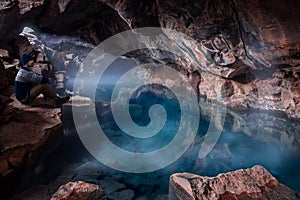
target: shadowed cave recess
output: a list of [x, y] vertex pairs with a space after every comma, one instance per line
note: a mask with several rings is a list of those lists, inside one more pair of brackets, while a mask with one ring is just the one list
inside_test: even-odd
[[[244, 1], [240, 0], [155, 0], [144, 1], [124, 0], [5, 0], [0, 3], [0, 135], [1, 154], [0, 158], [1, 186], [0, 199], [60, 199], [59, 194], [55, 193], [60, 186], [72, 181], [83, 181], [97, 186], [89, 186], [87, 190], [97, 187], [101, 187], [90, 193], [92, 199], [195, 199], [210, 198], [216, 194], [218, 198], [241, 199], [272, 199], [273, 194], [266, 192], [265, 187], [278, 193], [284, 194], [286, 199], [298, 199], [300, 190], [299, 159], [300, 135], [300, 1], [263, 0]], [[72, 113], [72, 103], [81, 109], [83, 126], [90, 126], [91, 111], [89, 105], [94, 104], [99, 124], [109, 139], [116, 145], [128, 151], [141, 153], [155, 151], [170, 143], [179, 129], [181, 116], [184, 112], [177, 97], [167, 86], [181, 86], [180, 82], [171, 75], [167, 76], [159, 69], [149, 77], [168, 85], [150, 84], [137, 88], [129, 102], [129, 112], [134, 123], [144, 127], [152, 121], [148, 111], [152, 105], [159, 104], [165, 108], [167, 116], [164, 126], [157, 136], [145, 139], [135, 138], [121, 130], [113, 115], [110, 101], [117, 82], [123, 74], [138, 66], [146, 63], [165, 65], [179, 72], [188, 82], [198, 101], [200, 118], [195, 138], [187, 150], [171, 164], [156, 171], [144, 173], [126, 173], [105, 166], [91, 155], [78, 136]], [[124, 31], [144, 27], [161, 27], [163, 35], [171, 41], [182, 54], [178, 56], [169, 51], [150, 48], [153, 38], [141, 32], [142, 37], [133, 39], [145, 45], [141, 49], [128, 52], [113, 62], [104, 73], [100, 80], [85, 77], [86, 85], [97, 83], [95, 102], [91, 102], [88, 86], [75, 91], [73, 89], [75, 78], [84, 61], [91, 51], [108, 38]], [[71, 95], [71, 102], [65, 105], [59, 110], [44, 108], [19, 106], [13, 96], [13, 81], [18, 68], [21, 49], [31, 43], [43, 57], [38, 66], [42, 68], [40, 72], [50, 77], [53, 86], [59, 95]], [[239, 169], [251, 168], [256, 165], [260, 165], [267, 169], [280, 183], [268, 182], [257, 192], [248, 192], [254, 189], [250, 187], [243, 190], [242, 185], [235, 194], [229, 189], [231, 184], [238, 183], [236, 179], [229, 181], [225, 187], [228, 191], [221, 194], [213, 187], [202, 193], [196, 179], [186, 175], [180, 174], [189, 184], [193, 198], [188, 196], [189, 190], [179, 181], [178, 187], [170, 178], [171, 174], [186, 172], [204, 176], [213, 176]], [[220, 134], [216, 143], [208, 154], [202, 159], [199, 151], [207, 137], [207, 133], [211, 124]], [[144, 76], [148, 76], [148, 70], [137, 71]], [[27, 136], [19, 136], [25, 128]], [[165, 45], [157, 37], [156, 42]], [[150, 163], [160, 162], [159, 158]], [[177, 31], [172, 33], [164, 29]], [[286, 189], [281, 183], [292, 189]], [[37, 115], [42, 121], [36, 120]]]

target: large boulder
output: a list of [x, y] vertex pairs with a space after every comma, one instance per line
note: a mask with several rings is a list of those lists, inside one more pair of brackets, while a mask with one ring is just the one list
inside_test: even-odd
[[255, 166], [250, 169], [243, 169], [223, 174], [223, 173], [215, 177], [208, 177], [185, 173], [179, 173], [175, 174], [170, 177], [170, 199], [194, 200], [197, 199], [209, 200], [228, 199], [245, 199], [275, 200], [284, 200], [299, 199], [299, 194], [282, 184], [265, 169], [260, 166]]
[[[6, 104], [12, 100], [7, 100], [6, 103], [5, 107], [1, 114], [0, 137], [0, 177], [4, 177], [13, 172], [15, 172], [25, 167], [34, 166], [43, 152], [47, 149], [49, 150], [49, 144], [57, 139], [62, 133], [62, 123], [60, 119], [61, 112], [59, 108], [53, 109], [54, 108], [32, 107], [23, 105], [15, 100], [8, 104]], [[5, 101], [5, 98], [0, 98]]]

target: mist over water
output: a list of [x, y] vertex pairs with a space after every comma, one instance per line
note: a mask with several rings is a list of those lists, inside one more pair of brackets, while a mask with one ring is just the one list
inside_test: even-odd
[[[207, 133], [210, 123], [214, 123], [218, 127], [218, 119], [212, 111], [216, 106], [199, 99], [200, 113], [199, 128], [195, 139], [187, 151], [177, 160], [165, 168], [153, 172], [140, 174], [126, 173], [115, 170], [105, 166], [95, 159], [89, 154], [79, 138], [72, 117], [72, 111], [70, 107], [63, 107], [64, 140], [54, 153], [49, 156], [41, 165], [51, 166], [42, 170], [29, 181], [25, 178], [21, 178], [25, 185], [29, 183], [34, 184], [49, 183], [65, 170], [80, 165], [92, 163], [98, 166], [101, 172], [97, 175], [83, 176], [74, 175], [70, 181], [79, 180], [101, 184], [103, 179], [108, 177], [123, 183], [129, 188], [134, 190], [136, 197], [145, 195], [154, 200], [158, 194], [167, 194], [169, 178], [171, 174], [179, 172], [188, 172], [206, 176], [214, 176], [219, 173], [226, 172], [242, 168], [247, 168], [257, 165], [262, 165], [284, 184], [300, 193], [300, 176], [299, 172], [300, 166], [300, 125], [281, 117], [255, 111], [247, 113], [237, 113], [223, 109], [226, 114], [225, 124], [222, 128], [222, 133], [212, 151], [204, 159], [199, 159], [199, 151]], [[134, 59], [120, 58], [111, 64], [100, 80], [94, 80], [84, 76], [86, 84], [98, 82], [96, 97], [96, 111], [99, 123], [106, 135], [114, 144], [127, 151], [139, 153], [152, 152], [168, 144], [176, 135], [181, 114], [181, 110], [177, 100], [171, 91], [167, 92], [168, 96], [157, 95], [161, 89], [168, 89], [147, 85], [137, 90], [130, 100], [129, 112], [134, 122], [140, 126], [145, 126], [150, 123], [149, 108], [155, 104], [161, 105], [166, 109], [167, 117], [164, 127], [157, 135], [145, 139], [135, 138], [123, 132], [116, 124], [109, 105], [115, 84], [123, 74], [137, 65]], [[48, 52], [51, 61], [60, 65], [62, 59], [54, 52], [61, 52], [69, 48], [69, 43], [63, 42], [64, 46], [61, 45], [62, 38], [47, 39], [47, 35], [42, 35], [41, 39], [48, 41], [47, 45], [53, 47]], [[67, 71], [65, 85], [65, 89], [72, 91], [75, 75], [78, 69], [78, 64], [70, 62], [68, 66], [75, 64], [74, 70]], [[81, 114], [87, 118], [92, 112], [83, 108]], [[89, 52], [91, 47], [82, 48], [77, 51]], [[157, 159], [148, 161], [155, 164], [162, 161]], [[52, 178], [49, 178], [47, 169], [51, 169]], [[92, 124], [87, 120], [84, 126], [88, 127]], [[76, 53], [72, 56], [72, 60], [76, 60]], [[83, 90], [81, 95], [86, 95]]]
[[[220, 173], [234, 170], [242, 168], [247, 168], [257, 165], [262, 165], [272, 173], [279, 181], [298, 192], [300, 191], [298, 170], [300, 167], [300, 157], [298, 153], [300, 146], [298, 141], [294, 140], [300, 132], [297, 124], [263, 113], [254, 113], [257, 121], [263, 120], [270, 126], [278, 126], [278, 120], [283, 120], [287, 127], [293, 127], [294, 132], [287, 131], [290, 135], [289, 141], [284, 139], [284, 133], [273, 132], [267, 129], [263, 130], [260, 126], [248, 128], [246, 123], [240, 130], [233, 130], [234, 121], [230, 113], [226, 118], [225, 125], [221, 135], [217, 143], [209, 154], [204, 159], [199, 159], [198, 154], [210, 123], [209, 118], [205, 117], [208, 113], [204, 110], [212, 106], [217, 106], [204, 102], [200, 102], [201, 110], [203, 118], [200, 119], [198, 132], [194, 141], [188, 150], [177, 160], [168, 166], [160, 170], [148, 173], [137, 174], [120, 172], [107, 167], [91, 157], [90, 161], [99, 165], [106, 175], [120, 180], [134, 190], [136, 194], [143, 195], [147, 195], [150, 199], [154, 199], [155, 195], [168, 193], [168, 181], [171, 174], [179, 172], [188, 172], [206, 176], [215, 176]], [[160, 148], [168, 143], [173, 137], [177, 130], [177, 123], [180, 118], [180, 110], [177, 106], [176, 101], [168, 99], [164, 99], [148, 91], [141, 94], [139, 100], [135, 99], [131, 100], [132, 105], [130, 113], [136, 123], [142, 126], [148, 123], [147, 109], [151, 103], [160, 103], [167, 108], [168, 116], [167, 121], [163, 129], [160, 133], [160, 137], [153, 137], [145, 139], [137, 139], [127, 135], [118, 128], [113, 119], [112, 114], [107, 107], [102, 107], [99, 103], [98, 112], [98, 119], [108, 138], [119, 147], [131, 152], [150, 152]], [[75, 137], [76, 132], [70, 123], [65, 127], [68, 129], [67, 133]], [[82, 151], [83, 147], [76, 146], [75, 150], [68, 149], [67, 151]], [[160, 159], [149, 161], [160, 163]], [[98, 181], [91, 177], [94, 182]], [[251, 114], [247, 114], [251, 119]], [[88, 156], [87, 152], [84, 157]]]
[[[167, 194], [169, 177], [174, 173], [181, 172], [186, 172], [193, 173], [205, 176], [215, 176], [220, 173], [231, 171], [242, 168], [249, 168], [255, 165], [261, 165], [267, 169], [281, 182], [296, 191], [300, 193], [300, 176], [297, 171], [300, 167], [300, 157], [299, 153], [300, 145], [300, 126], [296, 122], [292, 122], [284, 118], [262, 112], [254, 111], [242, 113], [238, 113], [222, 108], [223, 112], [227, 113], [224, 127], [222, 127], [222, 133], [217, 143], [209, 154], [201, 160], [199, 157], [199, 153], [208, 129], [210, 123], [214, 123], [217, 128], [219, 122], [216, 113], [212, 113], [213, 108], [218, 106], [199, 99], [201, 120], [199, 122], [199, 128], [195, 139], [187, 151], [177, 160], [168, 166], [160, 170], [148, 173], [137, 174], [121, 172], [107, 167], [91, 157], [86, 151], [83, 157], [89, 157], [89, 162], [95, 163], [103, 170], [104, 174], [122, 182], [135, 192], [136, 195], [146, 195], [152, 200], [159, 194]], [[161, 132], [154, 136], [146, 139], [135, 138], [121, 131], [115, 121], [109, 104], [106, 104], [110, 101], [115, 82], [120, 79], [120, 76], [136, 65], [135, 61], [131, 62], [126, 66], [123, 59], [117, 61], [115, 66], [125, 66], [120, 73], [113, 67], [104, 74], [103, 79], [99, 80], [99, 85], [96, 95], [96, 112], [98, 117], [99, 125], [104, 131], [107, 137], [117, 146], [127, 151], [138, 153], [145, 153], [154, 151], [161, 148], [169, 143], [174, 137], [177, 132], [181, 114], [180, 107], [176, 98], [167, 88], [161, 88], [151, 85], [147, 85], [138, 89], [130, 99], [129, 111], [132, 118], [135, 123], [140, 126], [145, 126], [150, 122], [149, 113], [149, 108], [155, 104], [160, 104], [167, 110], [167, 120]], [[64, 122], [66, 134], [72, 135], [71, 139], [77, 138], [73, 122], [69, 120]], [[74, 150], [67, 149], [66, 151], [84, 152], [85, 148], [80, 144], [81, 147], [76, 146]], [[159, 159], [148, 161], [153, 164], [161, 162]], [[161, 89], [169, 92], [165, 93], [167, 97], [161, 95]], [[82, 115], [89, 115], [89, 111], [85, 110]], [[95, 182], [101, 184], [101, 181], [90, 178]], [[65, 114], [64, 119], [69, 115]], [[88, 122], [84, 126], [89, 126]]]
[[[220, 173], [243, 168], [247, 168], [257, 165], [261, 165], [267, 169], [282, 183], [300, 193], [300, 177], [299, 173], [300, 165], [300, 127], [298, 123], [289, 121], [287, 119], [261, 112], [254, 111], [246, 113], [238, 113], [222, 108], [222, 112], [227, 113], [224, 126], [218, 141], [210, 153], [202, 159], [199, 158], [199, 153], [211, 122], [218, 128], [218, 117], [211, 111], [218, 106], [199, 99], [200, 113], [199, 127], [195, 139], [185, 153], [176, 161], [164, 168], [153, 172], [136, 174], [117, 171], [104, 165], [91, 156], [79, 138], [72, 117], [72, 107], [63, 107], [62, 113], [64, 128], [64, 139], [58, 148], [40, 166], [48, 166], [42, 169], [29, 180], [21, 176], [20, 180], [24, 185], [52, 184], [51, 181], [55, 180], [60, 173], [63, 177], [64, 170], [76, 172], [67, 181], [81, 180], [98, 184], [103, 184], [103, 180], [112, 179], [126, 185], [126, 187], [134, 191], [136, 197], [146, 195], [149, 199], [153, 199], [160, 194], [167, 194], [170, 174], [181, 172], [187, 172], [205, 176], [215, 176]], [[114, 84], [110, 84], [111, 80], [119, 79], [121, 75], [111, 68], [100, 82], [104, 83], [97, 89], [95, 106], [99, 124], [112, 143], [129, 152], [143, 153], [152, 152], [168, 144], [176, 135], [181, 114], [181, 110], [177, 100], [173, 94], [165, 88], [161, 88], [154, 85], [147, 85], [138, 89], [130, 99], [129, 112], [134, 122], [140, 126], [145, 126], [150, 123], [149, 108], [155, 104], [160, 104], [166, 109], [167, 119], [163, 129], [156, 135], [147, 139], [135, 138], [121, 131], [117, 125], [112, 114], [111, 107], [108, 103], [111, 97]], [[86, 119], [83, 129], [90, 126], [89, 117], [91, 111], [83, 107], [82, 114]], [[89, 173], [89, 167], [85, 170], [84, 165], [88, 166], [92, 164], [97, 166], [97, 174]], [[79, 165], [86, 172], [85, 176], [76, 173]], [[147, 161], [154, 165], [161, 163], [160, 159]], [[132, 62], [122, 73], [134, 66]], [[160, 90], [168, 91], [162, 94]]]

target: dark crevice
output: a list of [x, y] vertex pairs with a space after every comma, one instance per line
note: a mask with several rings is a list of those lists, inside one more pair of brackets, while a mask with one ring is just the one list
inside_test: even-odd
[[232, 9], [235, 14], [236, 20], [237, 21], [239, 34], [243, 45], [243, 50], [244, 48], [245, 55], [247, 58], [248, 59], [252, 62], [253, 62], [249, 55], [248, 55], [245, 42], [243, 33], [242, 28], [241, 22], [240, 21], [239, 16], [236, 5], [234, 1], [235, 0], [229, 0], [231, 1], [231, 5]]

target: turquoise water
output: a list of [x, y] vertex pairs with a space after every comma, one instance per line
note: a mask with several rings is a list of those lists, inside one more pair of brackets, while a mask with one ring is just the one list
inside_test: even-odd
[[[214, 113], [210, 112], [217, 106], [200, 100], [199, 104], [201, 117], [197, 134], [189, 149], [176, 161], [164, 168], [150, 173], [127, 173], [112, 169], [104, 165], [91, 156], [82, 143], [77, 134], [72, 117], [72, 108], [67, 106], [63, 107], [64, 138], [54, 152], [47, 156], [33, 172], [20, 174], [13, 188], [22, 188], [21, 190], [38, 185], [43, 184], [57, 189], [60, 185], [69, 181], [81, 180], [102, 185], [104, 180], [111, 179], [125, 185], [127, 189], [134, 191], [135, 197], [146, 196], [150, 199], [154, 199], [159, 195], [168, 193], [169, 178], [173, 173], [182, 172], [188, 172], [206, 176], [214, 176], [220, 173], [235, 170], [241, 168], [247, 168], [257, 165], [262, 165], [284, 184], [300, 193], [300, 177], [299, 173], [300, 165], [300, 128], [299, 123], [289, 121], [284, 118], [262, 112], [254, 111], [246, 113], [237, 113], [221, 107], [219, 111], [226, 114], [225, 123], [218, 141], [210, 153], [205, 158], [199, 159], [199, 151], [207, 134], [210, 123], [219, 123]], [[106, 135], [114, 144], [128, 151], [137, 152], [149, 152], [157, 150], [169, 143], [177, 133], [181, 112], [178, 102], [172, 98], [164, 98], [155, 94], [151, 88], [150, 92], [146, 90], [130, 100], [132, 105], [130, 113], [134, 121], [141, 126], [147, 125], [150, 121], [148, 110], [151, 105], [159, 103], [166, 108], [168, 116], [166, 123], [162, 131], [152, 138], [144, 139], [137, 139], [127, 135], [119, 129], [115, 122], [109, 105], [97, 102], [96, 110], [98, 114], [99, 125], [103, 128]], [[91, 112], [83, 106], [82, 115], [87, 119]], [[88, 166], [92, 164], [97, 167], [92, 173]], [[89, 126], [89, 121], [85, 120], [84, 126]], [[160, 162], [160, 160], [153, 160], [153, 162]], [[72, 175], [65, 175], [66, 171]]]
[[[49, 185], [57, 189], [60, 185], [69, 181], [79, 180], [96, 183], [101, 185], [105, 179], [111, 179], [125, 185], [127, 189], [134, 191], [135, 197], [146, 196], [150, 199], [154, 199], [161, 194], [168, 194], [169, 177], [174, 173], [181, 172], [188, 172], [206, 176], [215, 176], [220, 173], [231, 171], [242, 168], [249, 168], [255, 165], [261, 165], [267, 169], [281, 182], [296, 191], [300, 193], [300, 176], [299, 172], [300, 166], [300, 122], [293, 122], [275, 114], [259, 111], [235, 112], [199, 99], [200, 118], [195, 139], [181, 157], [162, 169], [152, 172], [139, 174], [122, 172], [108, 167], [96, 160], [86, 149], [80, 140], [73, 121], [72, 110], [71, 106], [64, 106], [62, 112], [64, 131], [64, 136], [62, 141], [58, 146], [55, 151], [42, 160], [41, 164], [35, 168], [33, 172], [25, 172], [19, 176], [17, 182], [12, 184], [16, 188], [24, 189], [41, 184]], [[133, 95], [129, 102], [130, 106], [129, 111], [133, 121], [140, 126], [145, 126], [150, 123], [149, 110], [152, 105], [159, 104], [166, 108], [167, 118], [162, 130], [155, 136], [143, 139], [133, 137], [122, 131], [116, 123], [109, 104], [112, 92], [113, 85], [107, 85], [111, 82], [116, 82], [124, 72], [128, 71], [134, 64], [123, 68], [122, 73], [118, 74], [112, 69], [113, 76], [106, 76], [106, 79], [101, 80], [97, 91], [96, 106], [97, 119], [109, 140], [117, 146], [127, 151], [138, 153], [146, 153], [156, 151], [169, 144], [176, 135], [179, 127], [182, 113], [180, 106], [174, 94], [170, 90], [165, 98], [158, 91], [162, 89], [168, 91], [167, 88], [158, 87], [150, 85], [140, 88]], [[199, 158], [200, 149], [208, 135], [207, 130], [212, 123], [221, 133], [216, 143], [206, 157]], [[83, 129], [91, 125], [90, 118], [92, 111], [82, 105], [81, 111], [84, 123], [80, 125]], [[90, 173], [88, 166], [92, 164], [96, 167], [96, 173]], [[224, 126], [220, 121], [220, 115], [225, 118]], [[150, 161], [154, 163], [160, 163], [162, 158]], [[79, 168], [86, 172], [77, 173]], [[62, 177], [63, 182], [55, 182]], [[71, 175], [64, 175], [67, 170]]]
[[[226, 113], [226, 119], [219, 139], [211, 152], [203, 159], [199, 159], [199, 151], [206, 135], [210, 123], [216, 123], [213, 119], [214, 113], [210, 113], [213, 107], [217, 107], [217, 105], [213, 105], [206, 102], [200, 102], [201, 114], [197, 136], [188, 150], [176, 161], [167, 167], [158, 171], [143, 175], [121, 173], [125, 177], [124, 180], [130, 185], [135, 185], [137, 180], [144, 185], [149, 182], [152, 184], [158, 184], [157, 193], [166, 193], [168, 189], [168, 178], [172, 173], [181, 172], [188, 172], [206, 176], [214, 176], [220, 173], [235, 170], [241, 168], [247, 168], [257, 165], [261, 165], [268, 169], [271, 173], [283, 183], [298, 192], [300, 191], [300, 176], [299, 172], [300, 166], [300, 156], [299, 152], [300, 144], [300, 128], [299, 123], [289, 121], [281, 117], [257, 111], [253, 111], [246, 113], [237, 113], [220, 107], [220, 112]], [[179, 105], [177, 101], [173, 99], [169, 99], [156, 96], [153, 92], [145, 90], [138, 97], [130, 100], [133, 105], [140, 105], [143, 109], [132, 109], [130, 112], [135, 122], [141, 126], [149, 124], [150, 119], [147, 113], [152, 104], [161, 104], [166, 108], [168, 115], [167, 121], [162, 131], [156, 136], [149, 139], [137, 139], [127, 135], [120, 130], [115, 123], [111, 114], [103, 115], [98, 117], [99, 121], [107, 136], [113, 143], [120, 147], [129, 151], [138, 152], [150, 152], [158, 149], [167, 144], [174, 136], [178, 129], [178, 123], [181, 114]], [[150, 191], [145, 192], [152, 197], [154, 196]], [[140, 178], [145, 176], [147, 180]], [[140, 116], [135, 119], [134, 116]]]
[[[299, 172], [300, 166], [300, 127], [299, 123], [290, 121], [284, 118], [271, 113], [266, 113], [262, 111], [234, 112], [221, 107], [216, 113], [215, 108], [219, 106], [204, 101], [199, 99], [200, 115], [198, 130], [195, 138], [188, 150], [177, 160], [168, 166], [155, 172], [140, 174], [126, 173], [115, 170], [105, 166], [99, 162], [87, 153], [93, 162], [105, 169], [105, 174], [114, 177], [135, 191], [136, 196], [143, 195], [147, 195], [150, 199], [154, 199], [158, 194], [164, 194], [168, 193], [168, 181], [171, 174], [178, 172], [188, 172], [206, 176], [214, 176], [222, 172], [226, 172], [242, 168], [249, 168], [255, 165], [262, 165], [270, 171], [280, 181], [296, 191], [300, 193], [300, 176]], [[151, 121], [148, 112], [150, 107], [155, 104], [159, 104], [163, 106], [167, 113], [167, 120], [162, 130], [156, 135], [150, 138], [142, 139], [133, 137], [122, 131], [115, 122], [109, 105], [97, 103], [96, 110], [99, 123], [109, 140], [119, 147], [127, 151], [138, 153], [146, 153], [158, 150], [170, 143], [177, 133], [181, 114], [180, 106], [174, 94], [166, 88], [147, 85], [137, 90], [129, 101], [131, 105], [129, 111], [134, 122], [140, 126], [146, 126]], [[136, 65], [134, 62], [124, 62], [122, 59], [117, 61], [109, 70], [105, 72], [102, 79], [100, 79], [96, 95], [96, 101], [109, 103], [114, 85], [109, 85], [118, 81], [123, 74]], [[199, 159], [199, 152], [206, 137], [210, 124], [214, 124], [222, 133], [210, 153], [205, 158]], [[73, 124], [70, 120], [65, 124], [69, 124], [68, 131], [71, 135], [75, 133]], [[220, 121], [219, 115], [225, 116], [225, 122], [223, 126]], [[160, 92], [162, 90], [169, 91], [162, 96]], [[120, 66], [125, 63], [129, 64], [120, 70]], [[160, 162], [160, 158], [152, 161], [155, 162]], [[85, 111], [84, 115], [89, 115], [89, 111]], [[99, 181], [93, 179], [94, 182], [99, 183]], [[81, 145], [82, 149], [86, 149]]]
[[[217, 106], [204, 101], [200, 100], [199, 104], [201, 118], [200, 118], [198, 131], [195, 139], [187, 151], [177, 160], [165, 168], [153, 172], [138, 174], [121, 172], [107, 167], [96, 160], [86, 151], [84, 146], [80, 143], [67, 150], [87, 158], [88, 157], [90, 161], [97, 164], [103, 171], [105, 175], [113, 178], [126, 185], [135, 192], [136, 196], [148, 195], [149, 199], [154, 199], [158, 194], [168, 194], [168, 181], [171, 174], [179, 172], [188, 172], [206, 176], [214, 176], [220, 173], [234, 170], [242, 168], [249, 168], [255, 165], [262, 165], [272, 173], [281, 182], [296, 191], [300, 193], [300, 177], [299, 173], [300, 165], [300, 128], [299, 123], [290, 121], [274, 114], [256, 111], [237, 113], [224, 108], [220, 108], [219, 112], [226, 115], [225, 122], [220, 136], [216, 144], [210, 153], [202, 159], [199, 158], [199, 152], [207, 133], [210, 123], [216, 123], [217, 128], [218, 119], [212, 111]], [[99, 124], [103, 129], [107, 137], [116, 145], [125, 150], [138, 153], [141, 152], [145, 153], [157, 150], [168, 144], [174, 137], [178, 130], [178, 123], [180, 120], [181, 111], [178, 103], [175, 98], [165, 98], [155, 94], [155, 89], [148, 86], [149, 90], [142, 87], [130, 101], [130, 113], [134, 122], [141, 126], [147, 125], [150, 121], [148, 111], [151, 105], [158, 104], [163, 105], [167, 112], [168, 116], [165, 125], [161, 131], [153, 137], [145, 139], [134, 138], [121, 131], [115, 122], [109, 106], [105, 104], [97, 103], [96, 111], [97, 111]], [[73, 135], [73, 141], [76, 134], [71, 120], [63, 122], [69, 125], [66, 130], [69, 135]], [[91, 177], [85, 181], [90, 181], [101, 184], [100, 180]], [[88, 115], [89, 111], [85, 109], [83, 115]], [[159, 159], [152, 162], [160, 162]], [[101, 97], [106, 96], [101, 93]]]

